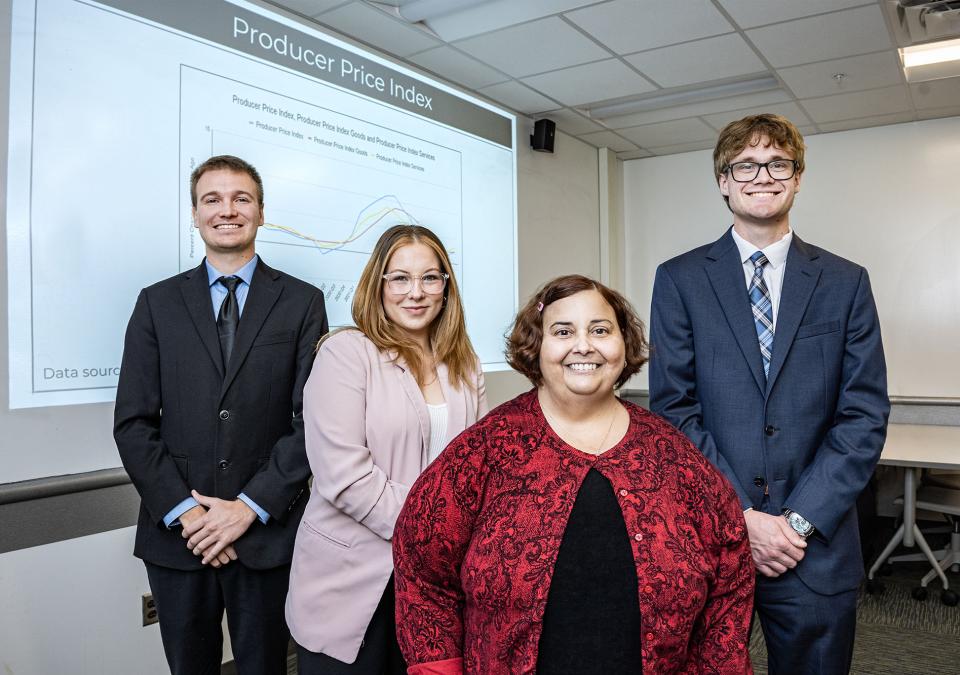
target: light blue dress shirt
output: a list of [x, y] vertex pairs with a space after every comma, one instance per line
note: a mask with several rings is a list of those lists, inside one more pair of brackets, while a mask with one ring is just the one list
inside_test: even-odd
[[[228, 293], [226, 287], [218, 281], [221, 276], [235, 276], [240, 278], [242, 283], [238, 284], [236, 291], [239, 311], [241, 318], [251, 281], [259, 259], [256, 254], [252, 259], [232, 275], [224, 275], [213, 267], [209, 261], [205, 261], [210, 291], [213, 315], [216, 321], [221, 306]], [[178, 524], [180, 516], [191, 508], [199, 505], [197, 501], [191, 496], [182, 501], [170, 511], [163, 519], [165, 524], [168, 528]], [[270, 515], [244, 493], [240, 493], [237, 497], [253, 510], [257, 515], [260, 521], [265, 524], [269, 519]]]

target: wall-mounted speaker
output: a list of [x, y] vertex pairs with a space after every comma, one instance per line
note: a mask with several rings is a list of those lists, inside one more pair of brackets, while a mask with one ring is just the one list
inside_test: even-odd
[[556, 126], [555, 122], [548, 119], [540, 119], [535, 122], [534, 127], [534, 132], [530, 138], [531, 146], [534, 151], [553, 153]]

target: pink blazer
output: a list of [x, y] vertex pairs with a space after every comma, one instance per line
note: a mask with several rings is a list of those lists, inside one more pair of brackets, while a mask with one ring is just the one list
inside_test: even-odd
[[[395, 522], [411, 485], [427, 465], [430, 428], [429, 414], [418, 384], [403, 362], [393, 362], [357, 329], [331, 335], [321, 347], [304, 390], [304, 418], [307, 455], [314, 475], [310, 497], [296, 537], [285, 616], [295, 641], [305, 648], [350, 663], [356, 659], [364, 634], [393, 571], [391, 544]], [[478, 364], [474, 387], [451, 388], [444, 364], [438, 364], [438, 373], [448, 410], [447, 443], [487, 412], [483, 377]]]

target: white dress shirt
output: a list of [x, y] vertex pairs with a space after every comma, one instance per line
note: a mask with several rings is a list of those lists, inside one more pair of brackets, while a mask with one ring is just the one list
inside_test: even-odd
[[787, 257], [793, 234], [791, 229], [779, 240], [763, 249], [758, 248], [744, 239], [733, 229], [731, 233], [739, 251], [745, 278], [745, 283], [748, 290], [756, 268], [750, 258], [757, 250], [762, 250], [769, 263], [764, 268], [764, 279], [771, 298], [774, 332], [775, 333]]

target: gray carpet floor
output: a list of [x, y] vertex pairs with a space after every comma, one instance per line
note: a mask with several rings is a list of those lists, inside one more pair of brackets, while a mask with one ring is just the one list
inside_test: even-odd
[[[921, 563], [903, 563], [895, 566], [893, 575], [879, 578], [887, 588], [882, 594], [872, 595], [861, 592], [858, 604], [858, 620], [852, 671], [853, 675], [960, 675], [960, 606], [949, 607], [942, 604], [939, 598], [941, 586], [938, 580], [931, 584], [927, 600], [919, 602], [911, 598], [911, 591], [930, 567]], [[767, 675], [766, 650], [759, 626], [756, 622], [751, 642], [751, 656], [756, 675]], [[953, 590], [960, 589], [960, 575], [948, 574]]]
[[[911, 592], [929, 568], [924, 563], [902, 563], [895, 566], [892, 575], [879, 577], [885, 586], [883, 594], [871, 595], [862, 592], [858, 602], [858, 620], [852, 675], [960, 675], [960, 606], [948, 607], [939, 601], [940, 583], [932, 582], [928, 599], [922, 603], [911, 598]], [[767, 675], [766, 651], [760, 625], [756, 623], [750, 646], [754, 670], [757, 675]], [[288, 662], [289, 674], [296, 675], [296, 655], [291, 651]], [[952, 589], [960, 590], [960, 574], [949, 574]], [[235, 673], [232, 663], [224, 666], [223, 675]]]

